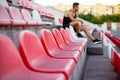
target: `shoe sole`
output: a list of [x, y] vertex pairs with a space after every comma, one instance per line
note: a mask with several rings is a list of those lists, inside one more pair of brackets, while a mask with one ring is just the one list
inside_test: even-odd
[[92, 43], [94, 44], [99, 44], [103, 42], [101, 41], [97, 42]]

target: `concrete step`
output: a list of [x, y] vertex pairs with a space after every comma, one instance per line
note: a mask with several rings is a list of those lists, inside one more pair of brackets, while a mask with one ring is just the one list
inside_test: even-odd
[[[90, 55], [103, 55], [103, 47], [102, 43], [100, 44], [92, 44], [94, 43], [90, 40], [88, 40], [87, 47], [87, 54]], [[99, 39], [99, 35], [97, 31], [95, 29], [92, 34], [95, 38]]]
[[88, 42], [87, 49], [87, 54], [90, 55], [103, 55], [103, 45], [101, 44], [96, 44], [96, 45], [92, 43], [91, 42], [90, 46]]
[[84, 80], [120, 80], [117, 73], [115, 71], [113, 66], [110, 61], [108, 57], [108, 50], [107, 49], [109, 48], [105, 47], [103, 49], [103, 55], [88, 55], [87, 62], [85, 69]]

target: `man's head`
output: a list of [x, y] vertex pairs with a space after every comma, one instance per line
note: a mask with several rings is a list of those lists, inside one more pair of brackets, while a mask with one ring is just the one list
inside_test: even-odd
[[79, 10], [79, 3], [75, 2], [74, 4], [73, 2], [73, 8], [77, 13]]

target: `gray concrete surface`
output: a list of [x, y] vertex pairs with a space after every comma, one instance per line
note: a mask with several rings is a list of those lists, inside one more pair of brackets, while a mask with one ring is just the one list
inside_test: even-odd
[[103, 51], [104, 55], [88, 55], [87, 64], [86, 65], [84, 77], [84, 80], [120, 80], [117, 73], [115, 71], [113, 66], [110, 61], [108, 57], [108, 50], [107, 49], [109, 48], [105, 47], [104, 46]]

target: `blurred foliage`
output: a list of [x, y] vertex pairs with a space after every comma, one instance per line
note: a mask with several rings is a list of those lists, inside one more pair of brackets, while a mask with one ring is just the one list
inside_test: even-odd
[[106, 14], [108, 15], [95, 16], [91, 14], [87, 14], [79, 13], [78, 17], [79, 15], [79, 18], [81, 18], [88, 21], [93, 23], [96, 24], [103, 24], [105, 22], [120, 22], [120, 14], [112, 15], [110, 15]]

